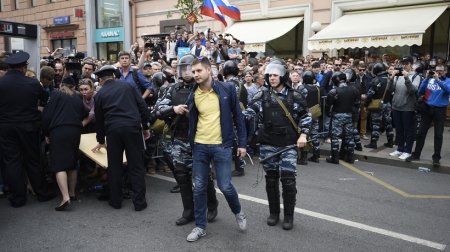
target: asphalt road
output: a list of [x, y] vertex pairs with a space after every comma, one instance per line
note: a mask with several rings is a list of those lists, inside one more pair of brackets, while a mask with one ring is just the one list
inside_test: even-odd
[[[52, 209], [58, 204], [60, 199], [41, 204], [31, 197], [26, 206], [19, 209], [10, 208], [6, 199], [0, 200], [0, 251], [194, 251], [449, 251], [450, 233], [450, 174], [424, 173], [416, 170], [358, 162], [353, 165], [331, 165], [322, 160], [320, 164], [311, 164], [299, 167], [297, 204], [294, 230], [282, 231], [281, 224], [271, 228], [265, 223], [268, 212], [265, 191], [265, 181], [260, 181], [256, 186], [258, 165], [247, 167], [245, 176], [232, 179], [240, 194], [243, 208], [248, 217], [248, 230], [244, 233], [239, 232], [235, 219], [228, 207], [223, 196], [219, 194], [219, 215], [214, 223], [209, 224], [206, 236], [194, 243], [186, 243], [186, 235], [194, 228], [194, 223], [179, 227], [174, 223], [181, 213], [181, 202], [179, 194], [172, 194], [168, 192], [175, 183], [166, 172], [147, 178], [147, 198], [149, 206], [144, 212], [134, 212], [131, 200], [124, 200], [123, 209], [113, 210], [107, 203], [99, 201], [91, 194], [81, 195], [70, 212], [56, 212]], [[262, 171], [260, 167], [258, 178], [262, 179]]]

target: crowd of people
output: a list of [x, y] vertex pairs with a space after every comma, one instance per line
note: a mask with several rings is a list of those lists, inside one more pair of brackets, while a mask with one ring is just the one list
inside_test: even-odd
[[[297, 59], [291, 58], [266, 57], [260, 53], [246, 52], [245, 43], [229, 34], [217, 35], [209, 30], [205, 33], [173, 32], [163, 40], [145, 41], [142, 49], [137, 42], [127, 51], [120, 51], [115, 62], [77, 55], [59, 59], [59, 49], [41, 61], [39, 81], [34, 72], [28, 69], [29, 53], [0, 54], [0, 162], [1, 168], [0, 193], [7, 189], [11, 206], [18, 208], [26, 204], [28, 183], [40, 201], [48, 201], [57, 196], [50, 189], [44, 175], [50, 173], [58, 185], [62, 198], [55, 211], [69, 210], [77, 199], [78, 171], [88, 171], [90, 176], [95, 176], [103, 169], [79, 153], [80, 134], [97, 132], [98, 145], [93, 150], [108, 149], [108, 170], [101, 178], [108, 183], [107, 197], [112, 208], [122, 208], [124, 172], [127, 176], [125, 184], [131, 184], [134, 209], [139, 212], [147, 207], [145, 173], [155, 174], [157, 167], [163, 172], [172, 172], [178, 184], [170, 192], [180, 192], [183, 206], [182, 216], [175, 221], [176, 225], [185, 225], [195, 220], [195, 227], [187, 237], [187, 241], [195, 241], [205, 235], [206, 224], [216, 219], [218, 203], [214, 183], [215, 179], [237, 221], [240, 230], [247, 230], [247, 220], [230, 177], [245, 175], [246, 157], [259, 156], [264, 169], [269, 207], [268, 225], [275, 226], [280, 220], [280, 181], [284, 208], [283, 230], [292, 230], [297, 191], [296, 180], [297, 166], [319, 161], [321, 144], [331, 143], [331, 154], [325, 161], [336, 164], [341, 160], [354, 163], [354, 150], [376, 149], [382, 131], [386, 132], [387, 141], [384, 146], [395, 149], [389, 155], [409, 162], [420, 159], [427, 132], [433, 122], [435, 132], [434, 141], [433, 167], [438, 168], [440, 164], [443, 134], [450, 91], [450, 78], [447, 65], [442, 59], [416, 55], [391, 60], [387, 54], [380, 57], [329, 57], [324, 53], [319, 59], [309, 55]], [[121, 161], [124, 150], [127, 157], [127, 166]], [[370, 140], [369, 144], [363, 146], [361, 140]]]

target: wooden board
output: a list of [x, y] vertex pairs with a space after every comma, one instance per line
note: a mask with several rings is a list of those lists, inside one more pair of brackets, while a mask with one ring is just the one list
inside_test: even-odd
[[[92, 152], [92, 150], [98, 143], [96, 139], [96, 133], [91, 133], [89, 134], [83, 134], [81, 135], [80, 144], [79, 148], [82, 153], [99, 165], [104, 168], [108, 167], [107, 157], [107, 153], [106, 149], [102, 148], [99, 152]], [[125, 165], [126, 162], [126, 157], [124, 152], [123, 157], [123, 161]]]

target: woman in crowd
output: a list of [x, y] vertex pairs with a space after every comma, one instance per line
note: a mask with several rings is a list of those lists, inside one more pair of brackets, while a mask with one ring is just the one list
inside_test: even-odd
[[75, 82], [71, 76], [62, 80], [61, 88], [57, 91], [53, 92], [43, 114], [42, 124], [47, 143], [49, 143], [50, 161], [50, 169], [56, 173], [56, 179], [62, 195], [62, 202], [54, 209], [57, 211], [63, 211], [68, 209], [71, 204], [71, 198], [74, 199], [76, 197], [75, 192], [77, 177], [76, 165], [83, 119], [89, 115], [83, 105], [82, 99], [75, 93]]
[[87, 117], [83, 119], [82, 124], [83, 126], [82, 133], [94, 133], [95, 131], [95, 123], [94, 102], [94, 98], [96, 94], [95, 87], [94, 89], [94, 84], [91, 79], [82, 79], [79, 83], [79, 87], [78, 89], [82, 97], [84, 107], [88, 115]]

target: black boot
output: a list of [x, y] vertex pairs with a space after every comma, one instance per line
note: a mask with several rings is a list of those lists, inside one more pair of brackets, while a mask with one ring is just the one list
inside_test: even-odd
[[308, 157], [308, 161], [315, 162], [315, 163], [319, 163], [320, 154], [320, 150], [314, 150], [313, 153], [313, 157], [312, 155], [309, 159]]
[[296, 185], [295, 175], [293, 174], [286, 175], [282, 174], [281, 183], [282, 181], [283, 193], [284, 215], [284, 219], [283, 224], [282, 226], [284, 230], [291, 230], [293, 227], [294, 212], [296, 201], [296, 196], [297, 192]]
[[359, 151], [363, 151], [363, 148], [361, 143], [358, 143], [357, 145], [356, 143], [355, 150]]
[[345, 160], [346, 157], [348, 152], [347, 149], [344, 148], [344, 147], [341, 147], [340, 151], [339, 149], [339, 159], [341, 160]]
[[348, 152], [346, 157], [345, 160], [347, 162], [351, 164], [355, 163], [354, 162], [354, 153], [350, 152]]
[[306, 151], [301, 151], [300, 153], [300, 157], [298, 159], [297, 164], [302, 165], [307, 165], [307, 156], [308, 152]]
[[368, 144], [363, 146], [366, 148], [378, 149], [377, 148], [377, 142], [376, 141], [372, 141]]
[[393, 140], [388, 140], [388, 142], [383, 144], [385, 145], [384, 146], [389, 148], [393, 148], [394, 144]]
[[279, 177], [276, 171], [273, 171], [273, 174], [267, 173], [269, 174], [265, 176], [266, 180], [266, 189], [269, 205], [269, 210], [270, 214], [268, 218], [267, 219], [267, 224], [270, 226], [274, 226], [278, 223], [279, 219], [280, 209], [280, 205], [279, 184]]
[[182, 171], [184, 172], [175, 172], [176, 176], [175, 176], [178, 183], [180, 187], [180, 191], [183, 207], [183, 213], [181, 218], [180, 218], [176, 221], [176, 225], [184, 225], [194, 220], [193, 201], [192, 181], [190, 173], [186, 171]]
[[327, 157], [326, 160], [328, 163], [339, 164], [338, 153], [337, 151], [332, 151], [331, 156]]

